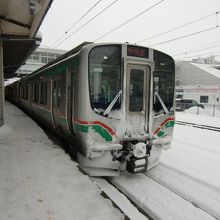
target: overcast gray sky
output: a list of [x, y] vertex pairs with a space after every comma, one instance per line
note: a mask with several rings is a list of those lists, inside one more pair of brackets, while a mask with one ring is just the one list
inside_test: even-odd
[[[106, 36], [96, 42], [122, 42], [137, 43], [144, 46], [149, 46], [167, 53], [177, 59], [185, 57], [190, 60], [194, 55], [202, 55], [206, 56], [220, 54], [220, 28], [214, 28], [220, 24], [220, 14], [213, 14], [220, 10], [220, 0], [127, 0], [103, 0], [78, 23], [70, 30], [69, 29], [78, 21], [80, 17], [88, 11], [99, 0], [54, 0], [52, 5], [40, 29], [43, 39], [41, 46], [45, 47], [68, 50], [73, 48], [84, 41], [89, 41], [93, 42], [106, 34]], [[98, 16], [94, 17], [112, 3], [111, 6]], [[142, 12], [144, 13], [126, 24], [127, 21], [133, 18]], [[123, 24], [123, 26], [108, 34], [107, 33]], [[181, 28], [179, 27], [192, 22], [194, 23]], [[177, 29], [165, 34], [160, 34], [172, 30]], [[144, 11], [153, 6], [153, 8], [145, 12]], [[159, 33], [159, 36], [151, 38]], [[184, 38], [182, 37], [187, 35], [192, 35]], [[181, 39], [173, 40], [180, 37]], [[142, 40], [152, 38], [145, 41]], [[187, 52], [187, 54], [181, 54]], [[220, 56], [217, 59], [220, 60]]]

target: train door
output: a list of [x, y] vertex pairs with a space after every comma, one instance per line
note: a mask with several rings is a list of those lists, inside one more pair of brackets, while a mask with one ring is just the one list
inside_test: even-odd
[[73, 105], [74, 105], [73, 99], [74, 95], [74, 90], [73, 79], [74, 75], [73, 67], [68, 67], [67, 72], [66, 83], [67, 87], [66, 88], [67, 92], [67, 96], [66, 100], [67, 104], [67, 119], [68, 129], [69, 133], [73, 134], [74, 133], [73, 128], [73, 122], [74, 109]]
[[132, 134], [143, 134], [148, 132], [149, 130], [149, 106], [150, 94], [149, 96], [150, 90], [150, 67], [146, 65], [127, 64], [127, 113], [128, 131]]

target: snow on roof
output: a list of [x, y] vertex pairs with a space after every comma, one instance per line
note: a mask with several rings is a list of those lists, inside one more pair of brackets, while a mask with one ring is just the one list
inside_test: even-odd
[[216, 68], [214, 68], [216, 67], [210, 64], [206, 64], [194, 63], [191, 62], [191, 64], [198, 68], [199, 68], [208, 73], [220, 79], [220, 70]]
[[10, 85], [11, 84], [21, 79], [22, 78], [15, 77], [13, 78], [11, 78], [5, 81], [4, 82], [4, 86]]

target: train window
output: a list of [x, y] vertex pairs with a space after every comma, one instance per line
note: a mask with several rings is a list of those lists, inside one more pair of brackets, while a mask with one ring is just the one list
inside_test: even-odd
[[47, 82], [45, 82], [44, 85], [44, 104], [47, 105]]
[[23, 99], [23, 86], [21, 86], [20, 89], [20, 98]]
[[[91, 105], [94, 110], [94, 108], [98, 109], [105, 110], [109, 105], [121, 89], [121, 45], [109, 45], [107, 46], [99, 46], [92, 49], [89, 55], [89, 79], [90, 95]], [[119, 98], [115, 104], [112, 109], [119, 109], [121, 105]]]
[[144, 71], [139, 69], [131, 69], [130, 73], [130, 77], [129, 100], [129, 110], [132, 112], [138, 112], [143, 110], [143, 100], [144, 82]]
[[22, 88], [22, 98], [25, 99], [26, 99], [26, 85], [23, 85]]
[[66, 112], [66, 88], [67, 90], [66, 85], [66, 74], [61, 74], [60, 77], [60, 88], [58, 92], [59, 93], [60, 105], [59, 103], [60, 107], [59, 108], [61, 112]]
[[40, 104], [43, 104], [43, 92], [44, 88], [42, 87], [44, 87], [42, 82], [40, 85]]
[[57, 90], [56, 85], [57, 85], [56, 81], [53, 81], [53, 106], [56, 107], [57, 106], [56, 93]]
[[28, 85], [25, 85], [25, 97], [23, 97], [27, 100], [28, 100], [29, 94], [29, 90]]
[[40, 104], [44, 104], [45, 106], [47, 103], [47, 82], [42, 82], [40, 88]]
[[34, 86], [34, 102], [38, 103], [39, 101], [39, 84], [35, 83]]
[[61, 83], [59, 79], [57, 82], [57, 106], [60, 110], [61, 102]]
[[[154, 79], [153, 77], [154, 83], [154, 92], [158, 92], [158, 93], [169, 111], [173, 106], [174, 98], [174, 93], [175, 71], [175, 67], [173, 59], [169, 56], [163, 53], [158, 51], [154, 51], [155, 70], [153, 74], [154, 74]], [[154, 106], [153, 104], [154, 111], [158, 114], [159, 112], [159, 114], [163, 112], [163, 108], [158, 98], [154, 97]]]

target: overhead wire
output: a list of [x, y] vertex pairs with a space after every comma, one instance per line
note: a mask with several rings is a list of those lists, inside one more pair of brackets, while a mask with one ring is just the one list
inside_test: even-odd
[[[146, 38], [137, 42], [137, 43], [141, 43], [145, 41], [150, 40], [159, 36], [172, 32], [177, 30], [188, 26], [192, 24], [196, 23], [200, 21], [208, 18], [215, 15], [217, 16], [219, 13], [219, 11], [217, 11], [215, 12], [210, 14], [197, 19], [192, 21], [176, 27], [171, 29], [155, 35], [148, 38]], [[218, 27], [218, 24], [217, 25]]]
[[211, 43], [201, 45], [194, 47], [194, 51], [195, 50], [209, 46], [214, 45], [212, 44], [220, 43], [220, 40], [216, 40], [218, 41], [209, 42]]
[[89, 14], [89, 12], [93, 10], [102, 0], [100, 0], [98, 1], [81, 16], [74, 24], [70, 26], [66, 32], [65, 30], [65, 33], [59, 36], [61, 37], [57, 38], [51, 46], [52, 47], [61, 39], [71, 30], [74, 28], [72, 27], [75, 27], [85, 16]]
[[108, 9], [118, 1], [120, 0], [115, 0], [107, 6], [101, 11], [98, 13], [93, 17], [85, 23], [82, 25], [72, 33], [68, 36], [62, 41], [53, 48], [55, 48], [64, 43], [64, 42], [75, 34], [80, 30], [87, 25], [97, 17], [107, 10]]
[[173, 55], [173, 57], [178, 57], [176, 56], [184, 55], [197, 52], [206, 50], [215, 48], [220, 47], [220, 45], [215, 45], [215, 46], [203, 48], [203, 49], [192, 50], [187, 52], [188, 51], [177, 54]]
[[151, 45], [150, 46], [150, 47], [163, 44], [175, 41], [181, 39], [189, 37], [195, 35], [210, 31], [216, 29], [220, 27], [218, 26], [217, 26], [210, 28], [201, 30], [201, 31], [196, 32], [182, 36], [168, 40], [164, 41]]
[[165, 0], [162, 0], [156, 3], [150, 7], [146, 9], [130, 19], [125, 22], [114, 28], [110, 31], [99, 37], [95, 40], [93, 41], [96, 42], [101, 39], [110, 34], [116, 30], [127, 24], [137, 18], [145, 13], [158, 5], [164, 1]]
[[205, 56], [209, 55], [216, 54], [215, 56], [220, 56], [219, 53], [220, 55], [220, 51], [214, 51], [216, 52], [212, 52], [203, 54], [196, 55], [185, 57], [179, 58], [175, 60], [179, 60], [186, 59], [196, 57]]

